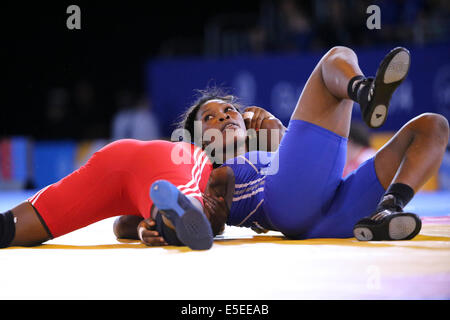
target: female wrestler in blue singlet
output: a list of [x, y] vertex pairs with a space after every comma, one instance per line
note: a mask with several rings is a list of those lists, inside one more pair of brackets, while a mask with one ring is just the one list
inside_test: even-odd
[[[371, 158], [343, 180], [342, 173], [345, 161], [347, 138], [349, 133], [353, 102], [359, 103], [364, 121], [372, 128], [379, 128], [386, 119], [390, 99], [394, 91], [406, 77], [410, 63], [410, 53], [404, 48], [395, 48], [384, 58], [377, 71], [375, 78], [365, 78], [359, 67], [356, 54], [349, 48], [335, 47], [325, 54], [316, 66], [306, 84], [291, 117], [289, 125], [282, 137], [279, 147], [270, 154], [271, 160], [266, 162], [268, 154], [261, 151], [252, 152], [240, 141], [246, 129], [275, 128], [286, 130], [263, 109], [253, 109], [254, 114], [246, 123], [233, 97], [206, 93], [187, 112], [182, 126], [194, 136], [194, 123], [199, 120], [204, 137], [209, 129], [216, 129], [224, 134], [224, 150], [231, 144], [237, 145], [233, 155], [225, 154], [226, 164], [212, 171], [204, 197], [206, 213], [216, 231], [224, 223], [260, 229], [272, 229], [294, 238], [323, 237], [349, 237], [353, 234], [360, 240], [378, 240], [411, 239], [419, 232], [422, 223], [416, 215], [403, 212], [403, 208], [413, 196], [439, 168], [449, 137], [448, 121], [441, 115], [428, 113], [418, 116], [407, 123]], [[143, 234], [148, 234], [146, 243], [150, 245], [161, 244], [162, 239], [153, 229], [151, 220], [147, 225], [141, 224]], [[204, 139], [201, 146], [206, 150], [211, 142]], [[131, 224], [130, 233], [136, 233], [136, 224]], [[230, 130], [235, 131], [234, 135], [227, 134]]]
[[[342, 174], [345, 163], [347, 142], [353, 103], [349, 97], [360, 104], [363, 118], [370, 127], [376, 128], [384, 124], [390, 99], [394, 91], [406, 77], [410, 63], [410, 53], [404, 48], [395, 48], [383, 60], [374, 79], [364, 78], [358, 66], [356, 56], [350, 49], [339, 47], [331, 50], [323, 57], [310, 77], [302, 93], [277, 151], [271, 154], [272, 161], [260, 161], [268, 155], [261, 151], [250, 152], [229, 160], [221, 167], [212, 172], [206, 192], [206, 208], [211, 217], [231, 225], [277, 230], [292, 238], [335, 237], [350, 237], [354, 235], [360, 240], [390, 240], [411, 239], [420, 231], [421, 221], [415, 214], [403, 212], [403, 208], [411, 199], [414, 194], [439, 167], [448, 141], [448, 122], [441, 115], [425, 114], [411, 120], [374, 156], [343, 180]], [[196, 119], [202, 121], [203, 132], [210, 128], [241, 130], [242, 126], [237, 112], [229, 101], [215, 99], [203, 103], [197, 110]], [[230, 210], [220, 210], [216, 196], [224, 197]]]
[[[206, 193], [224, 197], [228, 201], [229, 213], [222, 217], [228, 225], [253, 228], [257, 233], [272, 230], [280, 231], [288, 237], [297, 239], [312, 238], [340, 238], [351, 237], [354, 224], [376, 207], [385, 191], [376, 176], [373, 165], [373, 159], [369, 160], [350, 176], [343, 180], [341, 175], [345, 162], [345, 151], [346, 139], [329, 133], [315, 125], [299, 120], [291, 124], [280, 147], [281, 154], [258, 151], [250, 152], [229, 161], [219, 168], [214, 170], [210, 178]], [[318, 153], [325, 159], [335, 159], [328, 165], [317, 166], [315, 157]], [[289, 144], [294, 143], [300, 145], [305, 145], [306, 149], [289, 150]], [[294, 130], [302, 134], [290, 141], [289, 137], [294, 136]], [[318, 145], [302, 143], [306, 141], [321, 141]], [[207, 195], [205, 205], [214, 207]], [[300, 161], [304, 164], [308, 163], [311, 165], [299, 166]], [[312, 183], [301, 183], [308, 180]], [[212, 217], [218, 217], [216, 212]], [[267, 157], [272, 160], [267, 162]]]

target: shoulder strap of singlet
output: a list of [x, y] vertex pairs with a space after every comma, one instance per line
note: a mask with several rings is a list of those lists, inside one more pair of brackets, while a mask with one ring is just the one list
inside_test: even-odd
[[241, 155], [242, 156], [238, 156], [243, 159], [244, 159], [244, 161], [248, 163], [258, 174], [259, 172], [259, 171], [256, 167], [250, 160], [245, 157]]

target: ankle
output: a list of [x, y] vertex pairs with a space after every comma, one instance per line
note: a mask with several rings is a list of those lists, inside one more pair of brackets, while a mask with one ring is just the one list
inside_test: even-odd
[[350, 79], [347, 89], [347, 93], [350, 99], [351, 99], [356, 102], [358, 102], [358, 91], [360, 87], [360, 86], [365, 79], [366, 78], [362, 75], [357, 75]]
[[386, 190], [385, 194], [379, 204], [376, 211], [382, 211], [386, 209], [392, 209], [396, 211], [403, 211], [403, 209], [410, 201], [414, 195], [414, 190], [409, 186], [405, 184], [401, 183], [394, 183]]

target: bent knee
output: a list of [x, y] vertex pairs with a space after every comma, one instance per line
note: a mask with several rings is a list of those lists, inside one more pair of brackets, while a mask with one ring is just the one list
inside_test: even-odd
[[443, 116], [439, 114], [433, 113], [425, 113], [420, 115], [413, 119], [414, 128], [420, 132], [429, 136], [433, 136], [436, 140], [441, 142], [446, 145], [447, 145], [449, 137], [449, 123], [447, 119]]
[[343, 46], [333, 46], [324, 56], [324, 57], [329, 58], [335, 58], [340, 57], [343, 55], [347, 56], [350, 55], [356, 57], [356, 54], [351, 48]]
[[327, 54], [333, 54], [343, 52], [349, 53], [353, 53], [354, 55], [354, 51], [350, 48], [345, 46], [334, 46], [329, 50]]

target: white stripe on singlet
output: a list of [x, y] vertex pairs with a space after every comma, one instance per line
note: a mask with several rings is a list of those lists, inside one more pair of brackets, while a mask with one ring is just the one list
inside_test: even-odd
[[254, 210], [249, 213], [240, 223], [235, 226], [240, 226], [254, 214], [263, 202], [264, 200], [263, 198], [257, 205]]
[[[195, 163], [191, 171], [192, 179], [187, 183], [183, 185], [177, 186], [177, 187], [183, 194], [193, 196], [201, 196], [201, 192], [198, 185], [201, 179], [203, 170], [205, 166], [208, 161], [208, 158], [205, 152], [198, 148], [195, 151], [193, 156]], [[199, 155], [199, 151], [201, 151], [200, 153]]]
[[36, 202], [39, 198], [45, 191], [45, 190], [51, 186], [52, 185], [49, 185], [47, 186], [42, 189], [37, 193], [36, 194], [33, 198], [31, 198], [29, 202], [33, 205], [35, 205]]
[[259, 182], [260, 181], [265, 179], [267, 177], [265, 176], [263, 177], [262, 177], [258, 179], [256, 179], [244, 184], [235, 184], [235, 188], [243, 188]]
[[261, 187], [257, 189], [250, 193], [244, 194], [240, 196], [236, 197], [233, 197], [232, 201], [234, 202], [251, 197], [258, 193], [262, 192], [264, 191], [264, 187]]

